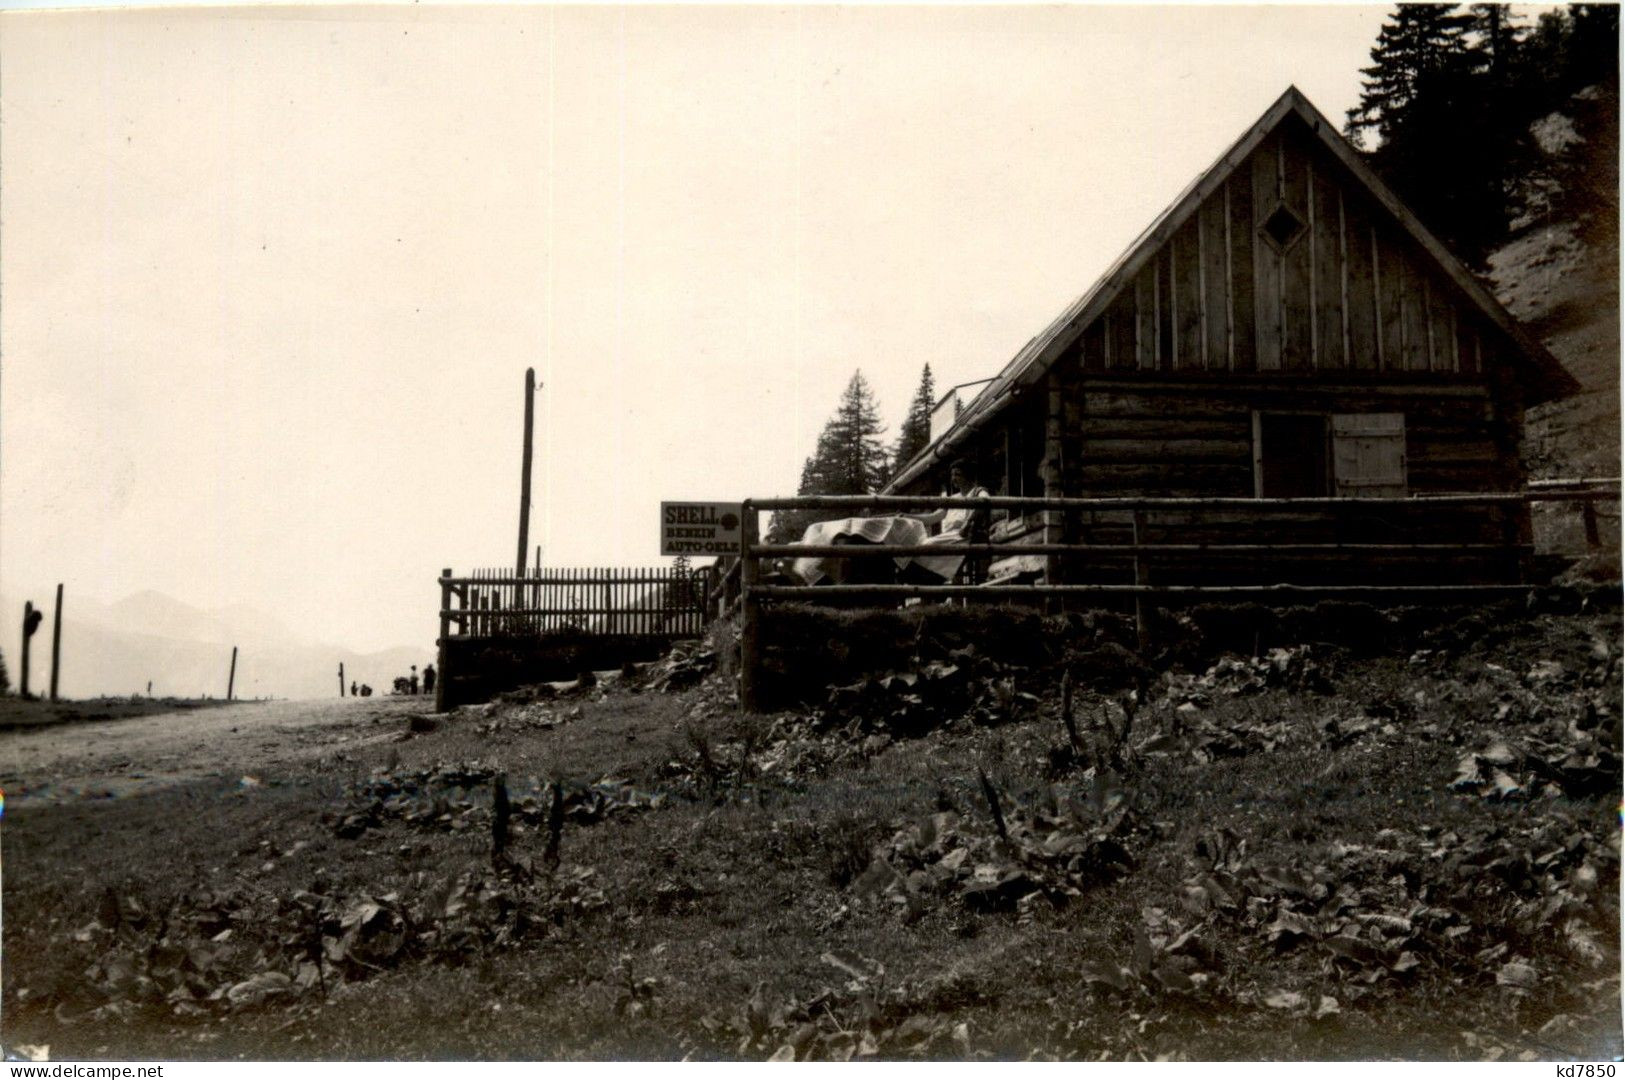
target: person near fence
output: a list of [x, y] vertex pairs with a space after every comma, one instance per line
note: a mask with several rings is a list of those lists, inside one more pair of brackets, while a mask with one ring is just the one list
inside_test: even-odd
[[436, 672], [433, 664], [427, 664], [424, 669], [422, 679], [423, 693], [427, 695], [434, 693], [436, 678]]
[[356, 681], [352, 681], [350, 685], [350, 695], [353, 697], [358, 696], [358, 687]]
[[[940, 532], [924, 541], [929, 545], [956, 545], [971, 542], [986, 542], [989, 531], [990, 512], [985, 508], [976, 507], [934, 511], [923, 514], [906, 515], [928, 525], [940, 523]], [[973, 584], [978, 582], [987, 560], [980, 556], [972, 558], [967, 566], [964, 555], [927, 556], [912, 556], [902, 568], [907, 576], [952, 582], [964, 564], [967, 578]], [[953, 462], [949, 477], [955, 494], [970, 498], [990, 498], [990, 492], [975, 481], [972, 465], [963, 459]]]
[[411, 665], [410, 676], [408, 682], [410, 695], [415, 696], [419, 694], [419, 678], [416, 665]]

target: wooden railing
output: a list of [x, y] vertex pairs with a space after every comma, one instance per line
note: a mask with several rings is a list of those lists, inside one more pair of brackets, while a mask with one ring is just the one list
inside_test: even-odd
[[[1576, 494], [1580, 497], [1575, 500], [1580, 508], [1587, 547], [1594, 549], [1602, 546], [1599, 518], [1602, 513], [1596, 504], [1600, 501], [1618, 501], [1621, 477], [1603, 478], [1552, 479], [1531, 481], [1528, 486], [1531, 494], [1531, 501], [1556, 501], [1542, 499], [1538, 496], [1563, 492]], [[1611, 488], [1612, 496], [1597, 493]], [[1619, 516], [1617, 509], [1613, 516]]]
[[[989, 601], [1132, 597], [1142, 642], [1147, 638], [1146, 598], [1182, 596], [1264, 599], [1321, 595], [1398, 596], [1527, 592], [1528, 585], [1515, 584], [1150, 584], [1150, 555], [1288, 557], [1408, 555], [1439, 558], [1522, 550], [1518, 512], [1532, 502], [1576, 503], [1583, 508], [1589, 543], [1599, 545], [1595, 503], [1621, 499], [1618, 479], [1548, 482], [1521, 492], [1465, 493], [1382, 499], [1322, 498], [1052, 498], [905, 496], [814, 496], [744, 500], [740, 565], [741, 649], [741, 704], [748, 712], [758, 709], [762, 604], [775, 600], [830, 601], [869, 597], [875, 600], [974, 598]], [[1475, 544], [1414, 542], [1310, 543], [1156, 543], [1146, 540], [1148, 515], [1164, 511], [1224, 511], [1266, 522], [1270, 515], [1300, 511], [1372, 515], [1388, 510], [1413, 512], [1430, 508], [1502, 508], [1506, 531], [1498, 542]], [[959, 508], [1039, 514], [1045, 523], [1043, 542], [912, 545], [813, 545], [760, 543], [758, 513], [779, 510], [815, 510], [851, 516], [885, 513], [915, 513]], [[811, 586], [764, 583], [761, 560], [796, 557], [876, 558], [921, 555], [995, 556], [1017, 554], [1047, 556], [1045, 580], [1035, 584], [840, 584]], [[1058, 541], [1065, 515], [1126, 511], [1131, 522], [1130, 543], [1067, 543]], [[1066, 583], [1059, 580], [1060, 559], [1065, 556], [1119, 556], [1132, 566], [1133, 583]]]

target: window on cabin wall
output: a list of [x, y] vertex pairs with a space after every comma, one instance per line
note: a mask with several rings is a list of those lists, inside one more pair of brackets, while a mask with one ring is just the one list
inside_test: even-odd
[[1379, 414], [1344, 414], [1331, 416], [1332, 474], [1335, 495], [1342, 497], [1404, 497], [1407, 493], [1406, 458], [1406, 437], [1403, 413], [1383, 413]]
[[1265, 498], [1314, 498], [1331, 496], [1361, 498], [1405, 497], [1407, 491], [1404, 414], [1318, 414], [1254, 412], [1255, 495]]
[[1003, 468], [999, 476], [1003, 486], [1001, 494], [1022, 497], [1041, 497], [1046, 494], [1042, 479], [1042, 464], [1045, 445], [1043, 415], [1035, 408], [1013, 411], [1012, 421], [1005, 429], [1004, 457]]

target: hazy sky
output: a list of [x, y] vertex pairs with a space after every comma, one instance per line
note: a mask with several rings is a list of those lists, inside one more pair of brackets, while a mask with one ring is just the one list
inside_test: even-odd
[[524, 368], [541, 378], [532, 535], [548, 565], [655, 565], [658, 501], [788, 494], [853, 369], [866, 373], [893, 435], [927, 361], [942, 387], [992, 374], [1094, 280], [1150, 220], [1293, 82], [1336, 121], [1351, 104], [1385, 7], [412, 8], [7, 13], [0, 17], [0, 593], [46, 601], [53, 586], [108, 601], [150, 587], [203, 607], [249, 603], [322, 639], [364, 649], [433, 642], [437, 569], [510, 564], [515, 552]]

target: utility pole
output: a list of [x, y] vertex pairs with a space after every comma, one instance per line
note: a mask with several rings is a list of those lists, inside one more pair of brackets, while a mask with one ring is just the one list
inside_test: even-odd
[[516, 575], [521, 577], [525, 574], [528, 540], [528, 526], [530, 513], [534, 406], [536, 386], [534, 368], [527, 368], [525, 377], [523, 448], [518, 540], [516, 563]]
[[58, 697], [59, 660], [61, 636], [61, 626], [63, 595], [63, 583], [58, 583], [56, 593], [54, 614], [51, 671], [49, 692], [50, 700], [55, 702]]
[[233, 697], [233, 693], [236, 661], [237, 661], [238, 647], [233, 645], [230, 672], [228, 679], [228, 687], [227, 702], [231, 701]]

